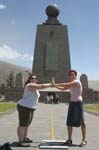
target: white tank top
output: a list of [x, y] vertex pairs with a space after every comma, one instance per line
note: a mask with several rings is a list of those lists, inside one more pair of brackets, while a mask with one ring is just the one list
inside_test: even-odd
[[70, 89], [71, 98], [70, 101], [82, 101], [83, 100], [82, 97], [82, 85], [80, 81], [78, 80], [74, 80], [73, 82], [77, 83], [77, 85], [71, 88]]
[[40, 96], [40, 94], [38, 90], [32, 91], [30, 91], [27, 87], [27, 85], [24, 90], [24, 92], [23, 96], [18, 102], [19, 105], [30, 108], [36, 109], [38, 104], [38, 100]]

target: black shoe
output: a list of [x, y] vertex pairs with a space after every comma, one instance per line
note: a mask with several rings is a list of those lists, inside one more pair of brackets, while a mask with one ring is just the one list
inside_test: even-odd
[[27, 143], [33, 143], [33, 140], [29, 139], [31, 138], [26, 137], [25, 139], [24, 137], [24, 142]]
[[82, 147], [86, 145], [87, 143], [87, 141], [82, 141], [80, 145], [78, 146], [81, 147]]
[[72, 145], [72, 140], [69, 140], [69, 139], [62, 145], [67, 145], [68, 146]]

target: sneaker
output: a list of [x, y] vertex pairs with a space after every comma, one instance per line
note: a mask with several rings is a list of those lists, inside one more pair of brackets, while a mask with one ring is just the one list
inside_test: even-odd
[[80, 145], [78, 146], [81, 147], [82, 147], [86, 145], [87, 143], [87, 141], [82, 141]]
[[33, 143], [33, 140], [29, 139], [31, 138], [26, 137], [25, 139], [24, 137], [24, 142], [27, 143]]
[[69, 139], [62, 145], [68, 145], [68, 146], [72, 145], [72, 140], [69, 140]]
[[17, 146], [20, 147], [29, 147], [31, 145], [27, 143], [26, 144], [23, 140], [22, 142], [18, 142]]

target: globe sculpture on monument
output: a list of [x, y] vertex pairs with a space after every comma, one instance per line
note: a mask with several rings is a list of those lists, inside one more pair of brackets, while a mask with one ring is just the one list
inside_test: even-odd
[[43, 23], [41, 25], [37, 25], [36, 39], [35, 43], [34, 56], [32, 72], [36, 74], [38, 77], [40, 82], [47, 82], [51, 81], [52, 76], [54, 76], [56, 82], [60, 82], [67, 81], [68, 79], [68, 71], [71, 69], [70, 56], [69, 48], [68, 35], [67, 25], [62, 25], [58, 19], [57, 18], [60, 12], [58, 6], [55, 4], [47, 6], [46, 10], [47, 20]]

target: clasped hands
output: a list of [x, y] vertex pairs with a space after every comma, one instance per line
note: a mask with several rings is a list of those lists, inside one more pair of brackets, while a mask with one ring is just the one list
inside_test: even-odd
[[51, 87], [55, 87], [55, 82], [54, 77], [52, 77], [51, 86]]

